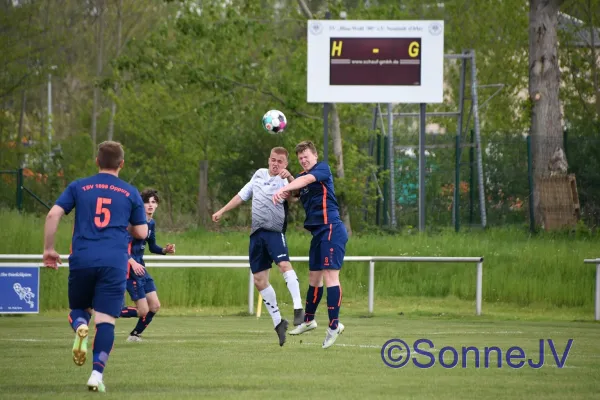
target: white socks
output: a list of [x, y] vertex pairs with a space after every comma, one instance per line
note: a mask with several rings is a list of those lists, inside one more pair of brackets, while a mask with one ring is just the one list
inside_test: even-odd
[[91, 376], [95, 378], [99, 381], [102, 382], [103, 380], [103, 374], [98, 371], [94, 370], [93, 369]]
[[283, 277], [287, 284], [288, 289], [292, 297], [293, 301], [293, 305], [294, 309], [302, 309], [303, 307], [300, 292], [300, 288], [298, 279], [296, 274], [294, 270], [290, 270], [284, 273], [283, 272]]
[[277, 303], [275, 291], [270, 284], [268, 287], [260, 291], [260, 293], [262, 296], [264, 304], [272, 318], [275, 327], [280, 323], [282, 319]]

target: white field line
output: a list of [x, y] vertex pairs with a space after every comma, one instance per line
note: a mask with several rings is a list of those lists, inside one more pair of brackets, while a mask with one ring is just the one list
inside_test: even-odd
[[[19, 342], [66, 342], [72, 339], [47, 339], [25, 338], [0, 338], [0, 341]], [[333, 346], [340, 347], [376, 349], [381, 349], [381, 345], [365, 344], [355, 344], [337, 343]], [[198, 342], [199, 340], [152, 340], [151, 338], [150, 343], [175, 343]], [[249, 341], [237, 340], [222, 340], [217, 343], [228, 344], [242, 344], [247, 345]], [[569, 354], [578, 358], [600, 358], [600, 355]], [[298, 345], [322, 346], [322, 343], [301, 341]], [[554, 364], [544, 364], [544, 367], [553, 367], [558, 368], [558, 366]], [[440, 352], [435, 348], [432, 349], [427, 349], [427, 351], [434, 353]], [[563, 368], [579, 368], [581, 367], [565, 365]], [[266, 331], [253, 331], [251, 332], [264, 333]], [[397, 351], [401, 354], [405, 354], [405, 351]], [[485, 353], [482, 349], [480, 353]], [[469, 360], [470, 363], [475, 361]], [[494, 360], [494, 366], [496, 361]]]

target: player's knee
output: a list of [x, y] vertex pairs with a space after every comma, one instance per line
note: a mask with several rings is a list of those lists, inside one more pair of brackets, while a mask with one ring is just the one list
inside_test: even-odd
[[155, 314], [159, 311], [161, 306], [160, 304], [161, 303], [157, 301], [149, 306], [150, 311], [154, 313]]
[[339, 270], [325, 270], [324, 273], [325, 282], [327, 287], [338, 286], [340, 286], [339, 275]]
[[323, 286], [323, 272], [321, 271], [310, 271], [309, 274], [309, 284], [314, 287], [319, 287]]
[[149, 310], [149, 308], [147, 304], [142, 304], [144, 305], [138, 305], [137, 307], [138, 317], [142, 318], [146, 316], [148, 314]]
[[253, 277], [255, 286], [258, 290], [262, 290], [266, 288], [268, 285], [268, 278], [262, 274], [255, 274]]
[[278, 267], [281, 273], [284, 273], [293, 269], [291, 263], [288, 261], [283, 261], [278, 264]]
[[97, 325], [103, 323], [108, 323], [114, 325], [115, 325], [115, 317], [112, 316], [104, 313], [99, 312], [95, 312], [94, 318], [96, 326]]

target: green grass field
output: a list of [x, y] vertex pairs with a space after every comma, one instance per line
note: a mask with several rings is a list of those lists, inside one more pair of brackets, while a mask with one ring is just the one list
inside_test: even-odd
[[[108, 398], [147, 399], [179, 399], [184, 398], [257, 399], [310, 397], [314, 398], [357, 399], [401, 398], [406, 399], [596, 399], [600, 388], [600, 343], [598, 339], [598, 324], [587, 322], [532, 320], [525, 315], [519, 320], [497, 317], [482, 317], [409, 311], [410, 301], [400, 307], [408, 313], [384, 312], [372, 318], [361, 318], [354, 305], [341, 309], [346, 331], [331, 349], [321, 349], [327, 312], [321, 307], [316, 319], [322, 324], [317, 330], [298, 337], [288, 336], [288, 342], [280, 349], [269, 315], [258, 318], [235, 315], [237, 309], [171, 310], [156, 317], [145, 333], [143, 343], [126, 343], [127, 334], [136, 321], [132, 319], [121, 319], [117, 322], [115, 346], [104, 372]], [[52, 312], [37, 316], [0, 318], [0, 391], [2, 399], [81, 398], [88, 395], [86, 385], [91, 369], [91, 362], [79, 368], [71, 360], [72, 333], [63, 313]], [[431, 369], [420, 369], [411, 363], [400, 369], [388, 368], [382, 361], [381, 348], [385, 341], [398, 337], [411, 345], [416, 339], [425, 338], [433, 341], [436, 363]], [[445, 346], [475, 346], [483, 352], [486, 346], [498, 346], [504, 353], [502, 367], [497, 367], [496, 353], [492, 353], [486, 369], [482, 352], [479, 369], [475, 367], [473, 351], [466, 359], [467, 367], [463, 368], [460, 354], [458, 367], [447, 369], [438, 364], [439, 350]], [[537, 370], [526, 365], [520, 369], [512, 369], [506, 365], [506, 351], [513, 346], [520, 346], [534, 363], [539, 362], [539, 339], [553, 339], [560, 360], [569, 339], [574, 339], [564, 367], [560, 369], [546, 344], [544, 366]], [[423, 304], [423, 310], [438, 308], [433, 304]], [[452, 354], [446, 353], [443, 361], [452, 362]], [[419, 355], [417, 360], [424, 363], [430, 360]], [[282, 309], [289, 315], [292, 309], [288, 306]]]
[[[149, 268], [156, 281], [162, 309], [145, 333], [144, 343], [127, 343], [125, 339], [137, 320], [124, 318], [117, 321], [117, 338], [105, 374], [109, 398], [172, 399], [190, 398], [261, 399], [299, 397], [346, 399], [408, 398], [413, 399], [596, 399], [600, 390], [600, 323], [593, 321], [594, 267], [583, 264], [583, 259], [600, 256], [596, 238], [587, 234], [530, 236], [522, 229], [508, 228], [457, 234], [450, 232], [433, 235], [355, 235], [349, 241], [347, 255], [476, 256], [484, 256], [483, 295], [483, 316], [475, 316], [475, 266], [466, 264], [404, 264], [380, 263], [376, 265], [374, 314], [367, 315], [368, 263], [347, 263], [341, 274], [344, 296], [340, 317], [347, 330], [333, 348], [321, 349], [327, 318], [324, 298], [317, 314], [320, 328], [300, 337], [289, 337], [285, 346], [280, 349], [268, 313], [259, 319], [247, 315], [248, 274], [245, 269]], [[42, 311], [39, 315], [0, 316], [0, 399], [77, 398], [88, 395], [86, 385], [92, 363], [77, 368], [70, 358], [73, 335], [67, 322], [67, 268], [58, 271], [42, 270], [40, 299]], [[436, 359], [444, 346], [475, 346], [482, 351], [487, 346], [498, 346], [504, 353], [512, 346], [521, 346], [532, 362], [539, 362], [539, 339], [552, 339], [560, 359], [569, 338], [574, 340], [564, 367], [560, 369], [546, 344], [544, 367], [536, 370], [528, 366], [511, 370], [504, 358], [500, 369], [494, 352], [489, 367], [476, 368], [472, 351], [467, 358], [467, 367], [443, 368]], [[248, 231], [213, 231], [161, 232], [159, 223], [158, 241], [177, 243], [177, 255], [247, 255]], [[41, 254], [43, 219], [0, 210], [0, 253]], [[387, 341], [398, 337], [409, 344], [420, 338], [432, 340], [437, 364], [428, 369], [420, 369], [411, 363], [400, 369], [389, 368], [382, 362], [381, 347]], [[291, 255], [307, 255], [310, 238], [305, 232], [292, 229], [287, 238]], [[292, 315], [291, 300], [282, 278], [275, 271], [271, 280], [285, 317]], [[56, 249], [67, 257], [72, 223], [69, 216], [60, 226]], [[303, 297], [306, 291], [307, 264], [296, 263]], [[450, 362], [452, 354], [446, 353], [444, 360]], [[427, 362], [428, 358], [419, 356], [418, 361]]]
[[[593, 315], [595, 271], [594, 265], [583, 265], [583, 259], [600, 257], [597, 237], [581, 233], [530, 236], [526, 230], [512, 227], [460, 233], [448, 232], [432, 235], [354, 235], [347, 245], [347, 256], [484, 256], [483, 291], [484, 309], [493, 303], [512, 304], [519, 307], [565, 308], [581, 308], [589, 315]], [[475, 297], [475, 264], [462, 264], [408, 263], [404, 264], [377, 262], [375, 276], [375, 298], [399, 297], [456, 298], [472, 302]], [[156, 281], [165, 307], [241, 306], [247, 301], [247, 274], [239, 269], [191, 268], [148, 268]], [[248, 255], [248, 230], [167, 232], [162, 231], [159, 218], [157, 238], [160, 244], [177, 243], [177, 255]], [[4, 226], [0, 233], [0, 253], [42, 254], [44, 219], [0, 209], [0, 220]], [[42, 274], [41, 305], [43, 310], [64, 309], [68, 306], [66, 294], [67, 272], [44, 270]], [[341, 277], [345, 299], [366, 301], [368, 292], [368, 263], [349, 263], [345, 264]], [[311, 236], [302, 230], [291, 227], [287, 237], [291, 256], [307, 256]], [[57, 240], [57, 250], [67, 258], [72, 227], [72, 215], [61, 223]], [[303, 293], [306, 289], [307, 263], [295, 263]], [[276, 292], [286, 290], [282, 279], [272, 279]]]

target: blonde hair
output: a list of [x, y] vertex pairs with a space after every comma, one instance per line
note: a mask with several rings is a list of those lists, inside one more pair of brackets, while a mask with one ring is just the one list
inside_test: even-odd
[[287, 160], [289, 157], [289, 152], [283, 147], [274, 147], [271, 151], [271, 153], [273, 153], [281, 155], [285, 155]]

